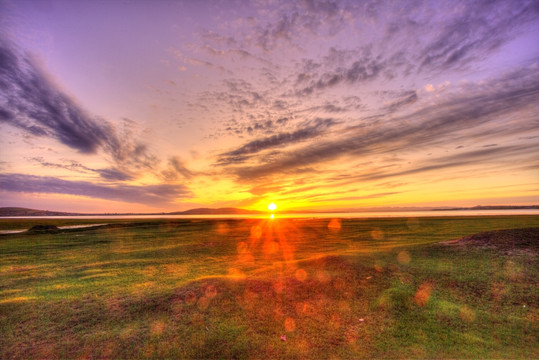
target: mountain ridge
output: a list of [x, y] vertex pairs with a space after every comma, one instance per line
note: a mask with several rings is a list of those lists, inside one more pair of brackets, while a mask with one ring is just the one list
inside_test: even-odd
[[[26, 217], [37, 216], [105, 216], [140, 215], [235, 215], [250, 215], [264, 214], [268, 212], [229, 207], [221, 208], [196, 208], [183, 211], [144, 213], [87, 213], [65, 212], [33, 209], [18, 207], [0, 207], [0, 217], [22, 216]], [[290, 214], [299, 213], [338, 213], [361, 212], [370, 212], [374, 211], [383, 212], [416, 211], [440, 211], [438, 212], [460, 210], [464, 211], [469, 210], [500, 210], [533, 209], [539, 209], [539, 205], [480, 205], [471, 207], [453, 207], [435, 208], [415, 207], [387, 208], [373, 208], [365, 209], [343, 210], [313, 211], [291, 211], [285, 212]]]
[[237, 208], [196, 208], [183, 211], [167, 212], [145, 213], [87, 213], [65, 212], [33, 209], [18, 207], [0, 207], [0, 217], [19, 216], [94, 216], [105, 215], [109, 216], [114, 215], [114, 216], [129, 215], [218, 215], [241, 214], [261, 214], [265, 212], [253, 210], [249, 210]]

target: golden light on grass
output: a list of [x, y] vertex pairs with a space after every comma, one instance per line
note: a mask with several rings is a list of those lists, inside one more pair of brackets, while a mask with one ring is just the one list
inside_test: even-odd
[[0, 300], [0, 304], [16, 303], [29, 301], [30, 300], [35, 300], [36, 298], [37, 297], [29, 296], [19, 296], [21, 297], [17, 297]]
[[273, 202], [269, 204], [268, 207], [269, 210], [272, 211], [276, 210], [277, 207], [275, 203], [273, 203]]

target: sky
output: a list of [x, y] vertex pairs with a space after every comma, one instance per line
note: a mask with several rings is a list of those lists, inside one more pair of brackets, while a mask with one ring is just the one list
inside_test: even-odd
[[218, 1], [96, 1], [0, 0], [0, 205], [75, 212], [153, 212], [185, 210], [198, 207], [236, 207], [263, 211], [271, 201], [281, 210], [335, 210], [387, 207], [503, 205], [539, 205], [539, 3], [535, 1], [329, 1], [226, 0]]

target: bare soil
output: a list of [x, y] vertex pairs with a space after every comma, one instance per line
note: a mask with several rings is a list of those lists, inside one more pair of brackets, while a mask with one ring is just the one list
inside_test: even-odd
[[515, 253], [524, 252], [535, 255], [539, 252], [539, 227], [533, 227], [531, 228], [509, 229], [482, 232], [464, 237], [459, 239], [442, 242], [441, 244], [453, 246], [490, 248], [497, 249], [505, 253], [511, 254]]

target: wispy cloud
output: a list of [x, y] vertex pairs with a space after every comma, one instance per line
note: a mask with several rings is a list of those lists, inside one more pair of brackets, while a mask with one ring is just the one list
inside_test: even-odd
[[275, 11], [270, 21], [259, 23], [243, 42], [247, 44], [252, 43], [267, 52], [272, 50], [280, 45], [302, 46], [296, 42], [299, 34], [306, 33], [312, 36], [333, 36], [347, 25], [351, 17], [352, 9], [352, 5], [344, 2], [336, 1], [312, 1], [297, 1], [280, 3], [281, 8]]
[[49, 79], [31, 57], [15, 48], [8, 40], [0, 37], [0, 88], [2, 92], [0, 96], [0, 121], [9, 124], [35, 136], [48, 136], [82, 153], [96, 153], [100, 148], [110, 156], [112, 160], [120, 164], [138, 169], [143, 168], [153, 168], [157, 162], [157, 158], [149, 152], [146, 145], [136, 140], [131, 134], [121, 137], [116, 129], [110, 122], [91, 115], [86, 111], [71, 98], [60, 90]]
[[419, 70], [427, 69], [432, 70], [445, 70], [449, 68], [460, 68], [476, 60], [480, 60], [488, 54], [498, 49], [502, 45], [514, 37], [519, 31], [524, 26], [539, 15], [539, 9], [534, 1], [517, 1], [513, 2], [497, 1], [485, 1], [461, 2], [462, 9], [457, 15], [450, 18], [430, 36], [429, 42], [418, 54]]
[[[315, 78], [309, 81], [304, 85], [304, 81], [300, 81], [296, 94], [299, 96], [309, 95], [315, 91], [320, 91], [337, 86], [343, 83], [354, 84], [373, 80], [384, 74], [384, 70], [391, 65], [387, 60], [383, 59], [379, 56], [373, 54], [370, 47], [365, 47], [353, 63], [346, 67], [338, 67], [332, 70], [318, 74]], [[298, 77], [306, 78], [305, 75], [300, 74]]]
[[56, 89], [55, 87], [38, 69], [30, 57], [15, 51], [6, 40], [0, 39], [0, 87], [2, 91], [0, 108], [2, 112], [1, 120], [38, 136], [46, 135], [54, 137], [64, 144], [85, 153], [93, 153], [106, 142], [111, 142], [111, 146], [117, 146], [115, 139], [111, 139], [109, 134], [113, 132], [110, 125], [105, 122], [98, 122], [93, 119], [70, 98]]
[[387, 106], [387, 111], [391, 113], [401, 109], [402, 108], [409, 105], [413, 104], [418, 100], [418, 96], [416, 91], [414, 90], [410, 90], [412, 91], [406, 91], [400, 94], [399, 93], [398, 99], [397, 99]]
[[117, 181], [130, 181], [135, 179], [135, 176], [131, 174], [127, 171], [124, 171], [117, 168], [106, 168], [104, 169], [99, 169], [95, 170], [104, 180], [116, 182]]
[[[360, 6], [347, 9], [362, 23], [368, 25], [367, 16], [380, 22], [379, 27], [387, 25], [384, 38], [377, 41], [373, 40], [351, 49], [341, 49], [329, 48], [327, 55], [321, 58], [304, 59], [302, 69], [296, 76], [295, 92], [297, 96], [303, 96], [333, 88], [340, 85], [351, 85], [368, 82], [381, 78], [387, 81], [397, 76], [403, 77], [412, 74], [433, 74], [453, 70], [461, 70], [473, 63], [484, 59], [514, 38], [527, 25], [538, 18], [539, 10], [533, 1], [505, 2], [501, 1], [436, 2], [436, 11], [423, 2], [409, 3], [405, 6], [383, 2], [367, 2], [362, 10]], [[442, 19], [431, 15], [429, 11], [444, 15]], [[342, 2], [336, 2], [336, 6], [346, 7]]]
[[[426, 78], [450, 71], [462, 71], [493, 54], [519, 34], [533, 21], [538, 19], [539, 11], [532, 1], [520, 1], [508, 3], [503, 1], [451, 2], [427, 3], [419, 1], [403, 4], [375, 1], [358, 2], [336, 1], [300, 1], [273, 4], [259, 3], [252, 4], [252, 8], [265, 16], [236, 19], [234, 30], [240, 31], [219, 33], [208, 30], [200, 31], [201, 49], [217, 59], [224, 58], [233, 52], [241, 51], [246, 56], [266, 56], [274, 65], [266, 67], [251, 67], [244, 77], [241, 72], [221, 82], [224, 89], [202, 92], [196, 106], [207, 111], [212, 108], [229, 109], [232, 118], [220, 122], [220, 128], [214, 136], [259, 136], [260, 124], [267, 119], [289, 117], [294, 122], [294, 114], [312, 113], [312, 118], [331, 114], [344, 116], [348, 112], [361, 110], [360, 103], [346, 105], [341, 90], [357, 91], [359, 85], [379, 84], [397, 79], [411, 81], [411, 77]], [[401, 96], [384, 105], [383, 112], [398, 112], [419, 101], [420, 94], [412, 87], [402, 91]], [[306, 38], [323, 45], [313, 58], [308, 46], [303, 49]], [[279, 62], [283, 49], [292, 46], [298, 48], [296, 57], [284, 57], [285, 61]], [[339, 38], [351, 33], [357, 41], [339, 46]], [[371, 33], [373, 37], [365, 37], [360, 34]], [[279, 132], [291, 132], [290, 127]], [[222, 24], [224, 30], [231, 25]], [[267, 131], [265, 135], [277, 134]]]
[[161, 205], [170, 204], [179, 199], [185, 198], [191, 195], [188, 189], [182, 185], [165, 184], [155, 185], [142, 185], [138, 186], [119, 184], [114, 185], [98, 183], [93, 183], [85, 181], [69, 181], [53, 177], [46, 177], [18, 174], [0, 174], [0, 189], [7, 191], [29, 193], [46, 193], [76, 195], [102, 199], [129, 202], [156, 206]]
[[125, 181], [134, 180], [135, 176], [127, 171], [112, 167], [101, 169], [96, 169], [88, 167], [77, 161], [73, 160], [63, 160], [63, 163], [57, 163], [45, 160], [44, 157], [39, 156], [27, 159], [31, 162], [36, 163], [46, 168], [61, 169], [83, 174], [98, 174], [103, 180], [112, 181]]
[[402, 193], [400, 192], [384, 192], [382, 193], [376, 193], [360, 196], [353, 196], [343, 197], [333, 196], [336, 194], [329, 194], [327, 195], [332, 195], [331, 197], [323, 199], [317, 198], [310, 199], [309, 201], [314, 203], [327, 202], [350, 201], [354, 201], [370, 199], [375, 199], [393, 195], [400, 194]]
[[288, 132], [278, 133], [270, 136], [251, 141], [232, 151], [221, 154], [218, 163], [222, 165], [232, 163], [238, 163], [240, 159], [245, 160], [249, 158], [245, 155], [255, 154], [268, 149], [273, 149], [294, 144], [317, 137], [325, 133], [327, 129], [337, 124], [336, 120], [330, 119], [315, 119], [314, 121], [305, 123], [297, 130], [293, 132]]
[[480, 139], [492, 136], [491, 131], [499, 135], [496, 125], [502, 115], [517, 111], [523, 113], [518, 125], [504, 130], [507, 134], [525, 134], [530, 131], [539, 131], [539, 125], [533, 111], [526, 116], [522, 111], [536, 105], [539, 101], [539, 70], [533, 67], [517, 70], [498, 79], [493, 79], [487, 84], [466, 87], [460, 95], [441, 101], [434, 105], [424, 107], [408, 115], [392, 119], [389, 125], [382, 125], [363, 127], [358, 130], [353, 129], [347, 134], [335, 140], [323, 141], [309, 144], [298, 150], [283, 153], [277, 160], [247, 167], [235, 167], [231, 170], [244, 179], [254, 179], [277, 173], [281, 173], [348, 156], [364, 156], [409, 150], [412, 145], [414, 150], [450, 141], [460, 141], [473, 135]]
[[[521, 161], [529, 162], [533, 160], [533, 157], [527, 157], [530, 150], [530, 145], [514, 145], [495, 148], [491, 148], [476, 150], [445, 156], [435, 158], [407, 168], [408, 169], [400, 170], [369, 169], [369, 171], [361, 174], [351, 175], [352, 182], [363, 181], [368, 181], [395, 178], [410, 175], [432, 172], [439, 172], [440, 170], [455, 169], [459, 169], [467, 173], [469, 177], [485, 175], [478, 170], [483, 167], [487, 167], [491, 171], [500, 171], [500, 169], [507, 169], [512, 167], [512, 163], [517, 159]], [[473, 167], [473, 171], [470, 173], [469, 167]], [[505, 158], [505, 161], [500, 161], [501, 157]], [[444, 175], [446, 179], [448, 175]], [[430, 178], [435, 180], [435, 177]]]
[[55, 163], [50, 161], [46, 161], [41, 155], [36, 157], [32, 157], [27, 159], [31, 162], [36, 163], [44, 167], [49, 168], [62, 169], [80, 173], [88, 174], [96, 170], [89, 168], [85, 166], [79, 162], [74, 160], [67, 160], [62, 163]]
[[178, 156], [174, 156], [169, 159], [168, 164], [168, 168], [162, 171], [163, 177], [167, 180], [176, 180], [180, 177], [188, 180], [193, 178], [195, 175], [195, 173], [187, 168], [182, 160]]

